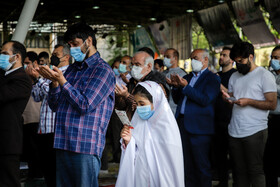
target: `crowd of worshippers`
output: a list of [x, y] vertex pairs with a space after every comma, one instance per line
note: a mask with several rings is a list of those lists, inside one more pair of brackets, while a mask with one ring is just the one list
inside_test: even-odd
[[[50, 57], [47, 52], [36, 53], [32, 51], [27, 52], [24, 45], [16, 41], [4, 42], [1, 49], [0, 66], [0, 186], [20, 186], [20, 162], [28, 162], [28, 179], [44, 178], [47, 187], [62, 186], [98, 187], [98, 174], [108, 171], [108, 153], [111, 146], [112, 162], [120, 163], [116, 183], [116, 187], [184, 187], [211, 187], [213, 179], [220, 181], [216, 186], [227, 187], [231, 172], [234, 187], [277, 187], [280, 168], [280, 154], [277, 150], [280, 142], [280, 128], [278, 124], [280, 120], [280, 45], [272, 49], [269, 69], [255, 65], [254, 46], [246, 41], [234, 44], [232, 48], [224, 47], [220, 53], [219, 63], [220, 71], [216, 73], [210, 70], [209, 53], [206, 49], [194, 49], [190, 54], [192, 72], [188, 73], [179, 66], [179, 52], [173, 48], [168, 48], [164, 53], [164, 59], [154, 59], [154, 52], [148, 47], [141, 48], [133, 56], [125, 55], [115, 60], [110, 67], [101, 57], [98, 51], [95, 34], [92, 28], [84, 23], [76, 23], [68, 28], [64, 35], [65, 43], [56, 45]], [[115, 109], [124, 111], [130, 123], [124, 125]]]

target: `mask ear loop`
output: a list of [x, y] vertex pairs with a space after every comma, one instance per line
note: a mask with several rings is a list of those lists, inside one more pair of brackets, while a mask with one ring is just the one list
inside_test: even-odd
[[[89, 46], [84, 54], [87, 54], [88, 51], [90, 47]], [[86, 39], [82, 45], [86, 44], [87, 39]], [[88, 46], [88, 45], [87, 44], [87, 46]]]

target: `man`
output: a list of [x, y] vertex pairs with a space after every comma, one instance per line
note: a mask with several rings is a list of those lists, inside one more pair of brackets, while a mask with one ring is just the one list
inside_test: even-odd
[[128, 86], [120, 86], [116, 85], [116, 91], [115, 89], [116, 97], [116, 108], [122, 110], [126, 110], [128, 117], [131, 119], [135, 111], [136, 107], [136, 102], [132, 94], [131, 94], [133, 90], [138, 82], [143, 82], [147, 80], [156, 81], [162, 88], [168, 99], [169, 92], [168, 87], [167, 89], [165, 78], [161, 73], [152, 71], [153, 70], [154, 62], [153, 57], [151, 57], [151, 55], [144, 51], [139, 51], [134, 54], [134, 56], [132, 62], [132, 68], [131, 73], [132, 77], [127, 85]]
[[266, 186], [273, 187], [277, 187], [278, 185], [278, 178], [280, 175], [280, 155], [278, 151], [275, 151], [279, 148], [280, 138], [279, 134], [280, 132], [279, 124], [280, 118], [280, 46], [276, 46], [272, 51], [270, 65], [272, 69], [272, 71], [271, 71], [275, 77], [277, 86], [277, 106], [275, 110], [269, 112], [268, 123], [268, 136], [264, 154], [264, 169], [266, 180]]
[[0, 117], [1, 121], [0, 126], [0, 186], [11, 186], [20, 187], [20, 155], [22, 151], [22, 122], [23, 124], [22, 114], [28, 101], [32, 87], [31, 80], [25, 72], [23, 66], [23, 61], [26, 55], [26, 50], [23, 44], [16, 41], [11, 41], [9, 42], [5, 42], [2, 46], [0, 57]]
[[39, 61], [39, 64], [42, 65], [49, 65], [49, 54], [47, 52], [43, 51], [44, 52], [39, 53], [38, 57]]
[[54, 145], [56, 149], [56, 174], [58, 186], [80, 186], [84, 187], [91, 186], [98, 187], [98, 175], [100, 168], [100, 160], [105, 143], [105, 136], [110, 117], [114, 106], [114, 97], [115, 79], [114, 74], [110, 66], [101, 58], [96, 48], [96, 40], [94, 31], [89, 25], [82, 23], [78, 23], [69, 27], [64, 36], [64, 40], [71, 46], [70, 51], [71, 56], [75, 59], [74, 63], [68, 67], [67, 71], [63, 74], [61, 70], [54, 66], [52, 71], [48, 66], [40, 66], [40, 74], [53, 81], [51, 82], [48, 101], [50, 107], [56, 114], [56, 125]]
[[213, 158], [214, 166], [217, 171], [218, 176], [219, 180], [217, 187], [228, 187], [228, 171], [229, 167], [228, 154], [228, 125], [230, 122], [231, 116], [231, 112], [232, 112], [230, 107], [228, 107], [228, 103], [222, 99], [222, 90], [227, 91], [228, 87], [228, 83], [231, 76], [236, 70], [232, 67], [234, 62], [230, 59], [230, 54], [231, 48], [225, 47], [221, 50], [219, 62], [220, 67], [222, 67], [222, 71], [218, 72], [218, 74], [221, 79], [221, 90], [218, 97], [216, 102], [215, 113], [215, 134], [213, 138]]
[[119, 65], [119, 69], [118, 69], [120, 73], [120, 75], [116, 77], [116, 82], [119, 86], [128, 84], [129, 81], [131, 77], [130, 73], [131, 69], [130, 69], [132, 58], [133, 57], [131, 57], [127, 55], [123, 57], [122, 56], [121, 61]]
[[[35, 102], [31, 95], [25, 109], [22, 115], [24, 120], [23, 131], [23, 146], [22, 161], [26, 161], [28, 164], [28, 179], [29, 181], [39, 179], [43, 177], [43, 174], [41, 169], [41, 165], [39, 159], [38, 145], [37, 136], [37, 132], [39, 124], [40, 112], [41, 102]], [[24, 61], [24, 65], [26, 65], [26, 71], [29, 75], [32, 80], [33, 85], [34, 84], [38, 81], [39, 73], [34, 69], [38, 67], [38, 56], [35, 52], [31, 51], [27, 52], [26, 57]], [[37, 73], [32, 74], [28, 73], [32, 70]]]
[[[185, 76], [186, 74], [186, 72], [178, 66], [179, 58], [179, 52], [173, 48], [169, 48], [165, 51], [164, 56], [164, 61], [163, 59], [164, 64], [168, 69], [163, 72], [164, 75], [166, 76], [168, 85], [171, 86], [170, 83], [170, 79], [171, 75], [176, 74], [177, 74], [181, 77]], [[172, 98], [171, 91], [170, 93], [169, 100], [169, 104], [174, 115], [175, 115], [177, 106], [174, 102]], [[170, 87], [169, 88], [170, 90]]]
[[160, 72], [161, 74], [164, 70], [164, 66], [163, 61], [162, 59], [157, 59], [155, 60], [154, 61], [154, 70]]
[[177, 105], [176, 116], [181, 135], [184, 155], [185, 171], [185, 185], [189, 187], [211, 187], [212, 183], [210, 160], [210, 149], [211, 137], [214, 133], [214, 108], [215, 102], [220, 90], [220, 78], [208, 70], [209, 54], [206, 50], [200, 49], [196, 49], [191, 54], [192, 73], [185, 76], [183, 78], [178, 75], [171, 75], [171, 84], [173, 87], [172, 94], [174, 101]]
[[[53, 147], [54, 138], [55, 122], [55, 113], [49, 107], [47, 100], [48, 99], [49, 85], [52, 82], [48, 79], [44, 78], [40, 78], [37, 83], [33, 85], [32, 96], [36, 102], [42, 102], [40, 110], [40, 115], [39, 128], [35, 129], [38, 134], [38, 143], [37, 143], [41, 160], [42, 167], [44, 176], [47, 186], [52, 187], [56, 185], [56, 177], [55, 179], [56, 167], [55, 150]], [[59, 45], [56, 45], [52, 54], [51, 60], [50, 64], [55, 66], [64, 73], [69, 65], [69, 59], [71, 58], [70, 53], [70, 49], [68, 45], [57, 44]], [[35, 70], [28, 69], [29, 74], [36, 76]]]
[[233, 73], [229, 81], [228, 94], [223, 91], [223, 97], [230, 103], [234, 104], [233, 107], [231, 120], [228, 128], [229, 138], [229, 149], [233, 164], [233, 178], [235, 186], [242, 186], [265, 187], [265, 178], [263, 170], [263, 154], [267, 136], [267, 123], [268, 111], [276, 108], [277, 101], [276, 86], [275, 79], [271, 73], [262, 67], [258, 67], [254, 62], [254, 49], [253, 45], [247, 42], [241, 42], [234, 45], [230, 53], [230, 58], [236, 62], [238, 72]]

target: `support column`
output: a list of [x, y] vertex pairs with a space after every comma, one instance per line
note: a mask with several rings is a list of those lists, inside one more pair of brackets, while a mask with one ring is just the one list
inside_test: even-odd
[[26, 0], [17, 25], [14, 33], [13, 34], [12, 40], [15, 40], [20, 42], [23, 43], [27, 34], [28, 30], [29, 27], [34, 15], [38, 5], [39, 1], [40, 0]]

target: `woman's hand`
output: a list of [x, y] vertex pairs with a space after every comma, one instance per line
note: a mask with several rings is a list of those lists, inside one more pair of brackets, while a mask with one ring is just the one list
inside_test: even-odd
[[122, 130], [120, 135], [122, 139], [123, 138], [125, 145], [127, 146], [131, 139], [131, 129], [128, 125], [124, 125], [123, 129]]

